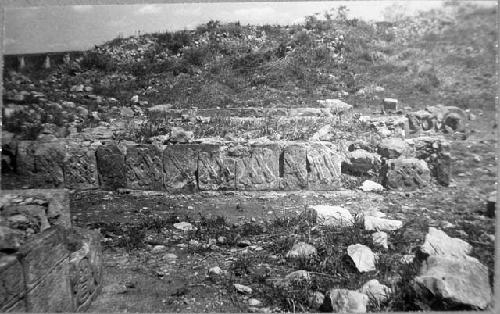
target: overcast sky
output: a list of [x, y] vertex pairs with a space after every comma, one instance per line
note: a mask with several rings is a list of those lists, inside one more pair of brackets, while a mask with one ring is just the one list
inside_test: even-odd
[[[383, 11], [389, 6], [399, 3], [405, 4], [407, 14], [414, 14], [420, 10], [427, 10], [441, 6], [441, 1], [354, 1], [308, 2], [275, 2], [247, 3], [243, 2], [229, 3], [197, 3], [129, 5], [62, 6], [12, 9], [5, 9], [5, 31], [4, 42], [5, 54], [76, 50], [87, 49], [121, 35], [126, 37], [133, 34], [169, 30], [190, 29], [211, 19], [229, 22], [239, 21], [243, 24], [277, 24], [284, 25], [304, 22], [304, 16], [346, 5], [349, 9], [349, 16], [369, 20], [383, 20]], [[483, 4], [496, 5], [497, 1], [484, 1]]]

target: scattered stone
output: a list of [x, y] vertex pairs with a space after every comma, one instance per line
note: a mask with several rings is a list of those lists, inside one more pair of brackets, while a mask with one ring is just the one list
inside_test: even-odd
[[433, 256], [437, 255], [453, 257], [458, 258], [464, 258], [472, 251], [472, 246], [468, 243], [458, 238], [452, 238], [448, 236], [445, 232], [437, 229], [431, 226], [427, 235], [426, 235], [424, 244], [421, 246], [420, 251], [427, 255]]
[[227, 243], [227, 238], [223, 236], [219, 236], [217, 239], [217, 244], [221, 244], [220, 245]]
[[487, 308], [491, 301], [491, 290], [488, 277], [488, 268], [475, 259], [467, 256], [466, 258], [460, 259], [448, 256], [437, 255], [428, 257], [423, 263], [419, 275], [415, 279], [416, 287], [420, 297], [428, 304], [433, 304], [436, 299], [441, 300], [440, 307], [433, 310], [457, 309], [457, 306], [465, 306], [474, 309], [483, 309]]
[[405, 264], [409, 264], [413, 263], [415, 259], [415, 255], [403, 255], [400, 260], [401, 263]]
[[384, 187], [380, 184], [370, 180], [365, 180], [360, 188], [364, 191], [367, 192], [379, 192], [384, 190]]
[[381, 165], [380, 155], [366, 151], [362, 149], [357, 149], [347, 154], [347, 162], [342, 163], [342, 171], [356, 175], [371, 173], [378, 173]]
[[167, 249], [165, 245], [155, 245], [152, 249], [151, 253], [158, 253], [166, 251], [166, 249]]
[[138, 103], [139, 101], [139, 96], [137, 95], [135, 95], [129, 100], [134, 103]]
[[252, 293], [252, 288], [249, 287], [244, 285], [238, 284], [234, 284], [235, 289], [240, 293], [243, 294], [247, 295]]
[[354, 244], [356, 245], [351, 245], [347, 247], [348, 255], [350, 256], [359, 272], [367, 272], [376, 270], [375, 263], [376, 259], [376, 255], [372, 252], [370, 248], [364, 245], [360, 244]]
[[131, 108], [127, 107], [121, 107], [120, 110], [120, 114], [123, 118], [124, 117], [130, 118], [134, 116], [134, 112]]
[[317, 251], [315, 247], [311, 245], [304, 242], [297, 242], [286, 255], [286, 258], [294, 259], [295, 258], [309, 258], [317, 254]]
[[374, 230], [381, 231], [392, 231], [397, 230], [401, 228], [403, 224], [402, 221], [398, 220], [394, 220], [381, 218], [373, 216], [364, 216], [364, 226], [365, 230], [369, 230], [370, 231]]
[[181, 222], [179, 223], [174, 223], [173, 225], [176, 229], [184, 231], [187, 231], [196, 230], [196, 226], [195, 228], [191, 223], [187, 222]]
[[374, 245], [377, 246], [385, 248], [383, 249], [388, 249], [388, 234], [382, 231], [380, 231], [373, 234], [372, 235], [372, 240]]
[[306, 215], [314, 221], [320, 224], [325, 226], [342, 227], [348, 227], [354, 225], [354, 218], [348, 210], [340, 206], [322, 205], [310, 205], [308, 207]]
[[397, 111], [398, 109], [398, 100], [393, 98], [384, 98], [383, 101], [383, 110], [384, 112], [389, 111]]
[[325, 297], [324, 294], [318, 291], [311, 291], [308, 298], [308, 304], [312, 309], [317, 310], [323, 305]]
[[326, 300], [325, 301], [325, 310], [329, 312], [339, 313], [366, 313], [366, 308], [369, 301], [368, 296], [362, 293], [355, 291], [344, 289], [332, 289], [328, 291]]
[[166, 260], [175, 260], [179, 257], [175, 254], [171, 253], [168, 253], [166, 254], [162, 257]]
[[262, 305], [262, 302], [257, 299], [253, 298], [249, 298], [247, 302], [249, 306], [258, 307]]
[[381, 284], [378, 280], [374, 279], [372, 279], [365, 283], [359, 291], [362, 293], [367, 295], [371, 300], [377, 302], [375, 303], [379, 305], [387, 301], [391, 293], [391, 289], [385, 285]]
[[210, 268], [208, 271], [208, 273], [211, 278], [215, 278], [221, 276], [223, 273], [222, 269], [218, 266], [217, 266]]
[[379, 143], [377, 153], [383, 157], [389, 159], [396, 159], [401, 156], [408, 157], [412, 154], [409, 146], [407, 142], [400, 138], [385, 138]]
[[289, 274], [284, 278], [284, 282], [288, 283], [309, 282], [311, 279], [309, 272], [308, 272], [305, 270], [298, 270]]
[[383, 169], [384, 186], [388, 188], [395, 189], [401, 188], [404, 189], [414, 189], [427, 186], [430, 181], [430, 171], [426, 162], [422, 160], [414, 158], [409, 158], [407, 159], [388, 159]]
[[170, 135], [169, 141], [177, 143], [187, 143], [192, 141], [194, 137], [194, 133], [191, 131], [187, 131], [185, 130], [181, 127], [172, 127]]

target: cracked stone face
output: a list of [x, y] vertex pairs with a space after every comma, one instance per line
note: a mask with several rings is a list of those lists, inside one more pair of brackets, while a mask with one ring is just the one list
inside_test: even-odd
[[187, 190], [192, 191], [197, 188], [196, 174], [198, 165], [198, 154], [200, 150], [200, 145], [172, 145], [166, 147], [163, 152], [163, 169], [164, 185], [167, 190], [173, 189], [176, 190]]
[[251, 147], [248, 155], [237, 159], [236, 164], [236, 188], [243, 190], [276, 190], [279, 186], [279, 157], [280, 151], [278, 145], [267, 145], [265, 146], [259, 146]]
[[308, 144], [307, 151], [308, 189], [315, 190], [325, 190], [338, 189], [341, 184], [340, 180], [341, 176], [341, 158], [339, 153], [327, 146], [319, 143], [317, 144]]
[[198, 165], [198, 184], [200, 190], [235, 190], [235, 182], [236, 162], [234, 158], [228, 157], [224, 147], [219, 145], [206, 145], [199, 154]]
[[127, 183], [127, 187], [132, 189], [151, 190], [161, 190], [163, 185], [163, 172], [162, 151], [157, 147], [153, 145], [129, 145], [127, 148], [127, 154], [125, 160]]
[[282, 180], [281, 185], [283, 190], [295, 190], [306, 189], [308, 185], [307, 179], [306, 156], [306, 146], [303, 144], [292, 144], [284, 147], [282, 155], [282, 171]]

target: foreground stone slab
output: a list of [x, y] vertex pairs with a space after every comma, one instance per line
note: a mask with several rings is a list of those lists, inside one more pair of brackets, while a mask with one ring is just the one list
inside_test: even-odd
[[243, 190], [277, 190], [279, 187], [279, 163], [280, 149], [278, 145], [274, 144], [270, 144], [268, 145], [261, 145], [249, 147], [248, 152], [236, 160], [236, 189]]
[[4, 312], [13, 311], [18, 303], [22, 303], [22, 299], [24, 291], [24, 281], [22, 265], [14, 255], [2, 255], [0, 257], [0, 311]]
[[236, 162], [234, 158], [227, 157], [227, 148], [221, 145], [204, 145], [203, 150], [199, 152], [198, 167], [198, 186], [200, 190], [235, 190], [235, 182]]
[[153, 145], [129, 145], [127, 148], [127, 153], [125, 161], [127, 180], [127, 187], [131, 189], [150, 190], [162, 190], [163, 186], [163, 153], [161, 149]]
[[409, 158], [407, 159], [391, 159], [387, 160], [382, 171], [384, 179], [384, 184], [387, 188], [394, 189], [414, 189], [428, 185], [430, 180], [430, 172], [426, 162], [422, 160], [413, 158]]
[[127, 183], [125, 163], [125, 157], [116, 144], [106, 144], [98, 147], [96, 151], [97, 166], [99, 174], [99, 182], [102, 189], [106, 189], [113, 190], [119, 188], [125, 188]]
[[68, 143], [64, 163], [64, 175], [65, 187], [73, 189], [91, 189], [99, 187], [96, 157], [96, 152], [95, 147], [90, 146], [90, 142], [84, 143], [72, 142], [74, 143]]
[[54, 226], [34, 237], [22, 247], [17, 257], [13, 255], [0, 257], [0, 271], [2, 275], [0, 279], [4, 284], [9, 284], [9, 289], [0, 289], [0, 309], [7, 311], [36, 312], [55, 312], [64, 311], [68, 312], [83, 311], [87, 309], [93, 299], [99, 292], [102, 280], [102, 248], [100, 244], [101, 238], [99, 232], [76, 228], [67, 228], [60, 226]]
[[308, 186], [308, 175], [306, 165], [306, 152], [307, 150], [305, 144], [291, 144], [287, 145], [283, 148], [282, 159], [282, 176], [281, 189], [286, 190], [297, 190], [306, 189]]
[[335, 150], [321, 143], [312, 143], [307, 145], [306, 160], [306, 167], [308, 171], [308, 188], [311, 190], [334, 190], [340, 188], [341, 184], [341, 158], [339, 153]]
[[488, 277], [488, 268], [475, 259], [469, 257], [461, 259], [443, 256], [430, 256], [422, 265], [419, 276], [415, 278], [416, 287], [420, 297], [434, 309], [438, 310], [449, 309], [485, 309], [491, 303], [491, 290]]
[[46, 142], [23, 141], [19, 142], [16, 157], [16, 170], [20, 175], [29, 177], [32, 187], [57, 187], [63, 187], [64, 183], [64, 161], [66, 153], [66, 148], [64, 142]]
[[193, 191], [197, 189], [197, 181], [196, 174], [198, 167], [198, 153], [203, 149], [203, 145], [169, 145], [171, 146], [166, 146], [163, 152], [163, 179], [164, 187], [168, 190], [174, 190]]

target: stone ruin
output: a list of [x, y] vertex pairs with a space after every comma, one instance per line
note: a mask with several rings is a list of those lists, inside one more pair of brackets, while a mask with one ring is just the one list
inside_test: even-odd
[[100, 291], [102, 277], [102, 258], [101, 237], [97, 231], [91, 231], [71, 226], [69, 207], [69, 194], [67, 190], [10, 190], [0, 192], [1, 201], [0, 216], [0, 312], [84, 312]]

